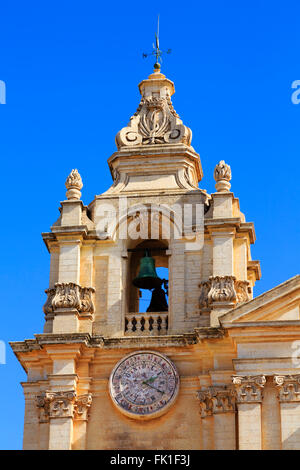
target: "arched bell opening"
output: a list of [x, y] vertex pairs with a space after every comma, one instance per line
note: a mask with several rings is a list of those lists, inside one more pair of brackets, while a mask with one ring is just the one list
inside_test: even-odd
[[[169, 268], [168, 263], [168, 257], [166, 252], [168, 249], [168, 242], [161, 240], [146, 240], [136, 245], [134, 248], [128, 249], [128, 313], [147, 313], [163, 311], [168, 313], [168, 281], [169, 277], [168, 272]], [[147, 278], [150, 273], [150, 279]]]

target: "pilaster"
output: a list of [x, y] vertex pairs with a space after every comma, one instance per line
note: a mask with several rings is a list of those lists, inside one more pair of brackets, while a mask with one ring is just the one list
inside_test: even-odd
[[266, 379], [264, 375], [260, 375], [258, 376], [233, 376], [232, 380], [236, 390], [236, 396], [238, 412], [239, 439], [239, 450], [262, 450], [262, 437], [261, 428], [262, 430], [261, 414], [262, 394]]
[[202, 435], [203, 446], [205, 450], [211, 449], [220, 450], [232, 450], [236, 448], [235, 425], [235, 394], [232, 388], [224, 386], [214, 386], [202, 391], [198, 392], [198, 397], [200, 404], [200, 412], [202, 419]]
[[282, 450], [299, 450], [300, 446], [300, 433], [299, 429], [300, 417], [300, 374], [295, 375], [278, 375], [274, 376], [274, 382], [278, 389], [278, 397], [280, 404], [281, 428], [281, 434]]

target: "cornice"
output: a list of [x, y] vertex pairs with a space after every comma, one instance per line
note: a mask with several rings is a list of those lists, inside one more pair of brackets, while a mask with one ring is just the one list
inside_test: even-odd
[[9, 342], [15, 354], [22, 353], [27, 353], [36, 350], [40, 350], [47, 345], [60, 345], [81, 344], [87, 347], [92, 348], [114, 349], [119, 348], [134, 348], [134, 349], [152, 346], [153, 347], [179, 347], [193, 345], [203, 341], [205, 339], [214, 339], [223, 338], [224, 334], [224, 329], [220, 328], [202, 327], [195, 328], [193, 333], [187, 333], [175, 335], [143, 336], [142, 337], [136, 336], [114, 337], [110, 338], [97, 335], [92, 336], [88, 333], [82, 333], [56, 334], [52, 333], [44, 334], [36, 334], [35, 339], [25, 340], [21, 342]]

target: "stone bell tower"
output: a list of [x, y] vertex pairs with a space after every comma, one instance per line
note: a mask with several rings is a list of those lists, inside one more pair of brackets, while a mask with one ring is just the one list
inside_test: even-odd
[[[253, 287], [260, 274], [259, 262], [251, 259], [250, 245], [256, 240], [253, 224], [246, 221], [240, 209], [238, 200], [230, 190], [231, 169], [222, 159], [215, 167], [216, 192], [209, 194], [198, 186], [203, 176], [200, 156], [191, 145], [192, 133], [175, 111], [171, 99], [175, 91], [173, 82], [165, 77], [157, 64], [153, 73], [139, 84], [141, 102], [127, 125], [120, 130], [116, 137], [117, 150], [108, 160], [113, 182], [106, 192], [98, 196], [87, 206], [81, 201], [82, 180], [77, 170], [72, 170], [66, 181], [66, 200], [61, 202], [60, 217], [42, 237], [51, 256], [49, 286], [46, 290], [47, 300], [44, 306], [45, 324], [43, 333], [35, 335], [35, 339], [12, 343], [13, 350], [28, 374], [28, 381], [23, 384], [26, 405], [24, 435], [24, 449], [170, 449], [235, 448], [235, 419], [223, 419], [229, 430], [223, 444], [213, 444], [219, 436], [200, 417], [198, 392], [209, 386], [221, 387], [225, 394], [233, 387], [231, 377], [234, 372], [232, 360], [236, 355], [236, 346], [225, 334], [220, 319], [253, 299]], [[176, 371], [176, 401], [164, 409], [167, 399], [140, 412], [151, 388], [163, 394], [164, 381], [157, 387], [154, 380], [161, 380], [162, 372], [145, 375], [139, 386], [143, 402], [133, 416], [134, 400], [122, 414], [123, 398], [118, 406], [110, 387], [117, 386], [112, 371], [123, 358], [149, 351], [170, 361]], [[168, 310], [152, 312], [142, 308], [140, 300], [142, 293], [132, 282], [139, 273], [140, 262], [147, 248], [157, 267], [168, 269]], [[227, 404], [226, 412], [234, 409]]]

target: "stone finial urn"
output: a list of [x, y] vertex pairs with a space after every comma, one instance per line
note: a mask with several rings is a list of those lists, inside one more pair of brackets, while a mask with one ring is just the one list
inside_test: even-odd
[[214, 178], [216, 182], [216, 185], [215, 185], [217, 192], [227, 192], [230, 190], [231, 186], [230, 181], [232, 176], [231, 174], [231, 170], [230, 165], [226, 164], [224, 160], [221, 160], [216, 166], [214, 172]]
[[80, 175], [77, 169], [73, 169], [70, 174], [67, 178], [65, 184], [65, 185], [67, 189], [66, 196], [68, 200], [79, 200], [81, 196], [81, 190], [83, 186], [82, 180]]

